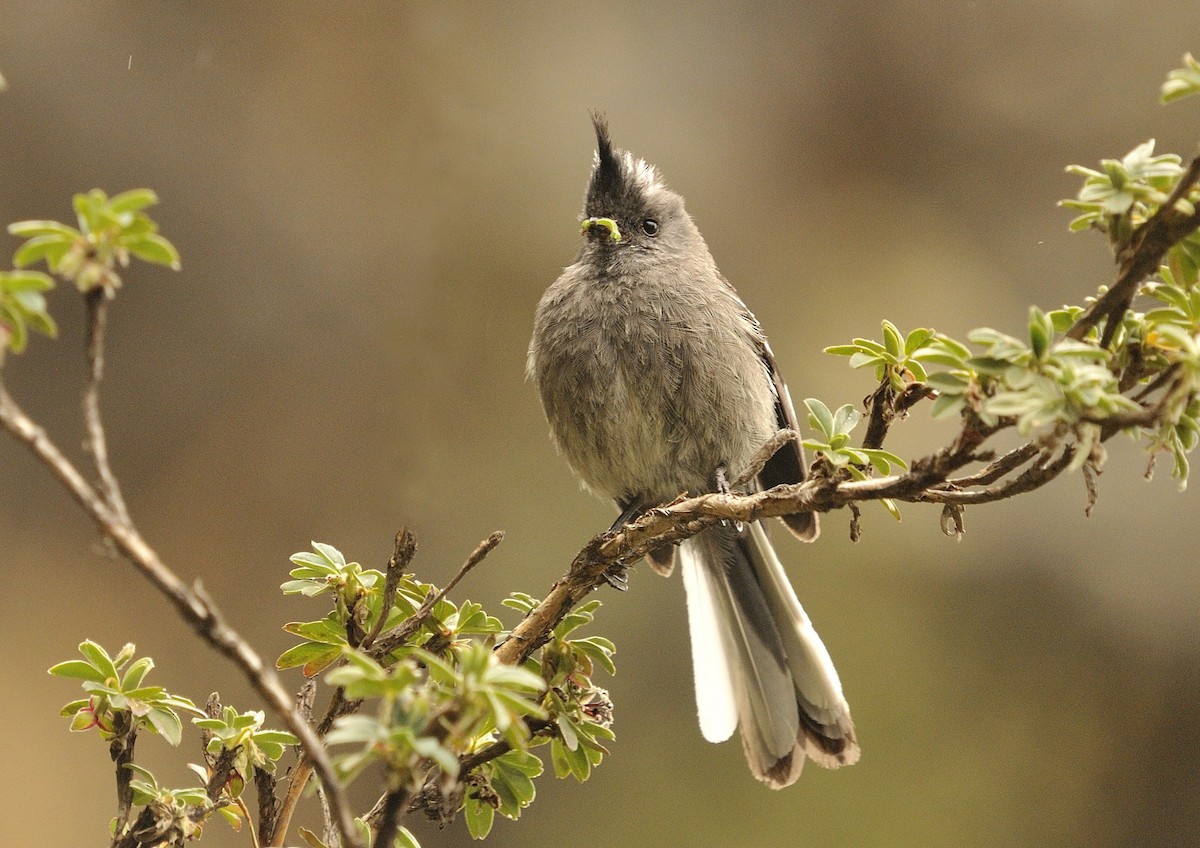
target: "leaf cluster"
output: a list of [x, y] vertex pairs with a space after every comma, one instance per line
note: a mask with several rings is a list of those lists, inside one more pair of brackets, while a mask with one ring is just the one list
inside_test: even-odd
[[[122, 768], [130, 772], [129, 786], [131, 803], [142, 808], [136, 819], [113, 837], [131, 837], [139, 844], [177, 845], [172, 840], [196, 838], [207, 817], [216, 810], [239, 830], [246, 811], [240, 800], [246, 782], [257, 770], [274, 772], [275, 763], [297, 739], [288, 732], [265, 728], [263, 711], [241, 713], [229, 706], [210, 718], [189, 699], [143, 682], [154, 663], [148, 656], [134, 660], [135, 646], [127, 643], [114, 658], [101, 645], [89, 640], [78, 645], [83, 659], [69, 660], [52, 666], [48, 671], [55, 676], [80, 680], [87, 698], [68, 703], [60, 712], [71, 719], [70, 730], [77, 732], [96, 730], [102, 740], [109, 742], [114, 758], [124, 753]], [[188, 716], [206, 737], [206, 764], [188, 764], [207, 783], [224, 754], [222, 784], [211, 794], [206, 787], [165, 788], [149, 770], [132, 762], [133, 747], [139, 731], [146, 730], [160, 736], [173, 746], [181, 744], [183, 727], [181, 715]], [[114, 818], [114, 830], [121, 825]]]
[[1168, 103], [1184, 98], [1200, 94], [1200, 64], [1190, 52], [1183, 57], [1184, 67], [1171, 71], [1162, 87], [1161, 94], [1161, 102]]
[[463, 646], [473, 637], [498, 635], [504, 628], [500, 620], [484, 611], [480, 604], [467, 600], [458, 605], [445, 598], [438, 599], [419, 622], [416, 616], [426, 602], [437, 595], [436, 587], [406, 573], [399, 578], [390, 594], [385, 573], [347, 560], [334, 546], [313, 542], [313, 552], [300, 552], [290, 558], [297, 567], [290, 572], [292, 579], [281, 585], [283, 593], [308, 597], [332, 595], [333, 609], [319, 620], [287, 623], [284, 630], [305, 640], [284, 652], [275, 663], [281, 669], [300, 667], [306, 676], [312, 677], [354, 651], [368, 632], [391, 632], [406, 622], [418, 622], [421, 626], [404, 641], [407, 646], [424, 647], [436, 655]]
[[49, 313], [44, 292], [52, 288], [54, 284], [53, 279], [44, 273], [33, 271], [0, 272], [0, 364], [3, 364], [4, 353], [6, 349], [19, 354], [25, 350], [30, 329], [52, 338], [57, 335], [57, 327]]
[[26, 347], [30, 330], [54, 338], [58, 328], [49, 313], [44, 293], [54, 287], [54, 278], [40, 271], [28, 270], [29, 266], [43, 261], [51, 273], [72, 282], [83, 292], [101, 290], [110, 295], [122, 283], [116, 269], [127, 267], [132, 257], [178, 270], [180, 266], [177, 249], [158, 232], [158, 225], [143, 210], [158, 202], [156, 194], [148, 189], [134, 189], [109, 198], [101, 189], [74, 195], [78, 227], [74, 227], [52, 220], [28, 220], [10, 224], [7, 232], [25, 240], [14, 253], [13, 262], [16, 270], [0, 273], [0, 366], [6, 350], [21, 354]]
[[[411, 797], [434, 788], [453, 811], [462, 811], [472, 837], [485, 838], [498, 814], [514, 820], [535, 798], [534, 780], [545, 768], [534, 748], [548, 744], [555, 775], [585, 780], [606, 752], [602, 741], [611, 740], [611, 702], [591, 679], [598, 668], [615, 674], [613, 642], [598, 636], [580, 636], [577, 631], [592, 621], [599, 601], [584, 603], [564, 616], [542, 648], [519, 667], [498, 663], [492, 646], [506, 634], [500, 620], [469, 599], [455, 605], [434, 587], [407, 573], [390, 575], [349, 560], [333, 546], [314, 542], [312, 551], [294, 554], [291, 579], [281, 586], [285, 594], [330, 598], [333, 608], [319, 620], [289, 623], [284, 629], [304, 640], [278, 657], [278, 668], [299, 667], [310, 677], [330, 668], [323, 679], [358, 709], [337, 719], [326, 738], [330, 745], [351, 747], [337, 759], [339, 769], [349, 781], [374, 764], [387, 774], [388, 791]], [[527, 614], [538, 601], [520, 592], [503, 601], [505, 606]], [[412, 834], [400, 827], [398, 838], [415, 845]]]
[[154, 264], [165, 265], [177, 271], [180, 267], [178, 250], [158, 232], [158, 226], [143, 210], [158, 202], [157, 194], [148, 189], [133, 189], [110, 198], [99, 188], [75, 195], [73, 203], [77, 220], [77, 228], [53, 220], [29, 220], [10, 224], [8, 232], [26, 240], [16, 251], [12, 263], [21, 269], [43, 261], [52, 273], [73, 282], [82, 293], [98, 288], [111, 292], [122, 284], [117, 269], [127, 267], [132, 256]]
[[121, 732], [128, 735], [144, 729], [160, 735], [174, 746], [179, 745], [182, 737], [182, 724], [180, 712], [203, 718], [204, 714], [189, 699], [167, 693], [162, 687], [143, 685], [144, 678], [154, 665], [149, 656], [134, 660], [135, 646], [127, 643], [114, 658], [99, 644], [87, 639], [78, 646], [83, 659], [66, 661], [55, 665], [48, 670], [52, 675], [80, 680], [88, 697], [67, 703], [60, 713], [71, 718], [70, 730], [80, 732], [95, 729], [106, 742]]
[[[1094, 229], [1105, 234], [1120, 257], [1140, 248], [1136, 233], [1167, 204], [1194, 221], [1190, 228], [1180, 228], [1164, 250], [1157, 274], [1141, 283], [1133, 304], [1113, 328], [1080, 324], [1086, 306], [1065, 306], [1047, 312], [1031, 306], [1024, 333], [1017, 337], [986, 326], [969, 332], [965, 342], [923, 327], [905, 334], [889, 321], [882, 322], [882, 341], [861, 338], [825, 349], [830, 354], [849, 357], [851, 368], [872, 367], [880, 387], [869, 403], [894, 403], [898, 397], [933, 397], [932, 418], [960, 418], [964, 431], [988, 436], [1009, 427], [1038, 449], [1027, 456], [1048, 455], [1060, 447], [1069, 451], [1067, 467], [1099, 469], [1104, 459], [1103, 442], [1116, 432], [1126, 432], [1144, 445], [1152, 460], [1165, 451], [1173, 460], [1172, 474], [1185, 486], [1189, 469], [1188, 455], [1200, 440], [1200, 237], [1196, 224], [1200, 192], [1194, 183], [1196, 168], [1184, 169], [1177, 154], [1155, 154], [1152, 139], [1120, 158], [1102, 160], [1099, 170], [1074, 165], [1068, 170], [1084, 179], [1077, 197], [1061, 204], [1080, 213], [1070, 224], [1072, 230]], [[818, 467], [847, 472], [859, 480], [874, 471], [885, 474], [896, 459], [851, 444], [851, 432], [861, 417], [850, 405], [831, 413], [824, 403], [810, 399], [808, 421], [815, 435], [804, 444], [818, 453]], [[1188, 54], [1185, 68], [1173, 72], [1164, 86], [1164, 102], [1200, 92], [1200, 65]]]
[[[893, 466], [903, 469], [907, 468], [906, 462], [894, 453], [878, 448], [856, 447], [851, 444], [851, 435], [863, 415], [847, 403], [833, 413], [820, 399], [810, 398], [803, 401], [808, 410], [807, 418], [810, 427], [819, 437], [803, 439], [803, 445], [817, 454], [819, 465], [826, 474], [836, 477], [840, 475], [859, 480], [866, 479], [872, 470], [884, 475], [890, 474]], [[892, 364], [877, 364], [877, 372], [882, 374], [881, 379], [889, 382], [897, 377]], [[891, 499], [881, 499], [880, 504], [899, 521], [901, 515], [898, 507]], [[868, 340], [856, 339], [854, 344], [863, 348]], [[912, 383], [913, 372], [906, 366], [904, 370]], [[856, 368], [874, 363], [860, 360]], [[919, 367], [913, 359], [908, 365]]]

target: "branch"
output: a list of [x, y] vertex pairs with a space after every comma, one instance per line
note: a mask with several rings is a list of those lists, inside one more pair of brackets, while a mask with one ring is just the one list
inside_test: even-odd
[[135, 773], [126, 766], [133, 763], [134, 750], [136, 742], [137, 728], [131, 721], [127, 723], [125, 719], [118, 713], [118, 726], [113, 728], [113, 738], [110, 744], [110, 754], [116, 767], [116, 782], [118, 805], [114, 831], [114, 843], [118, 835], [124, 832], [133, 804], [133, 793], [131, 782]]
[[[431, 594], [417, 611], [390, 631], [381, 634], [382, 624], [387, 618], [400, 579], [416, 552], [416, 538], [405, 528], [397, 533], [394, 542], [394, 550], [387, 565], [385, 583], [383, 607], [375, 624], [357, 647], [365, 650], [371, 647], [370, 654], [379, 660], [398, 647], [407, 643], [428, 618], [438, 603], [503, 540], [505, 534], [501, 531], [494, 532], [477, 546], [452, 579], [440, 590]], [[268, 843], [272, 846], [282, 846], [290, 825], [292, 815], [312, 772], [312, 763], [304, 756], [293, 771], [287, 794], [281, 804], [276, 828]], [[326, 713], [316, 729], [318, 736], [324, 737], [338, 717], [354, 712], [361, 702], [346, 700], [344, 690], [339, 687], [335, 692]]]
[[400, 818], [407, 809], [410, 794], [408, 790], [403, 788], [397, 788], [389, 791], [385, 796], [374, 841], [376, 845], [386, 848], [391, 845], [398, 830]]
[[275, 673], [239, 634], [225, 622], [198, 582], [191, 590], [167, 567], [135, 528], [90, 486], [70, 461], [65, 458], [42, 428], [38, 427], [16, 403], [0, 381], [0, 424], [33, 452], [64, 485], [72, 496], [92, 518], [102, 535], [111, 541], [132, 565], [174, 605], [179, 614], [201, 638], [240, 668], [255, 690], [271, 707], [300, 741], [325, 787], [345, 846], [359, 846], [348, 804], [327, 754], [317, 734], [299, 715]]
[[[1043, 450], [1041, 461], [1027, 469], [1015, 478], [982, 490], [962, 491], [949, 482], [941, 486], [931, 488], [917, 497], [917, 501], [963, 506], [993, 502], [1035, 490], [1049, 483], [1070, 466], [1077, 450], [1075, 445], [1064, 445], [1057, 458], [1053, 458], [1054, 450]], [[1014, 452], [1023, 452], [1031, 445], [1026, 445]]]
[[886, 373], [879, 385], [864, 401], [865, 408], [869, 410], [867, 430], [861, 447], [873, 449], [881, 448], [891, 425], [895, 419], [905, 417], [909, 409], [921, 400], [935, 395], [934, 391], [920, 382], [910, 382], [902, 392], [898, 392], [892, 387], [890, 378]]
[[83, 411], [86, 433], [85, 446], [92, 456], [99, 480], [99, 487], [109, 508], [125, 524], [132, 523], [116, 477], [112, 471], [109, 463], [106, 439], [100, 411], [99, 392], [103, 378], [104, 364], [104, 345], [108, 305], [111, 295], [106, 287], [101, 286], [90, 290], [84, 295], [88, 318], [87, 323], [86, 350], [88, 365], [88, 376], [83, 395]]
[[369, 647], [379, 635], [391, 611], [399, 582], [416, 553], [417, 547], [415, 536], [404, 527], [396, 535], [394, 542], [394, 549], [387, 565], [381, 610], [371, 631], [360, 642], [359, 647], [364, 649]]
[[[505, 535], [503, 531], [495, 531], [478, 545], [451, 580], [440, 590], [431, 594], [416, 612], [391, 631], [379, 638], [378, 642], [370, 652], [373, 657], [380, 659], [407, 642], [427, 620], [438, 603], [476, 566], [502, 541]], [[364, 640], [363, 648], [369, 647], [370, 642]]]
[[1102, 320], [1106, 321], [1100, 346], [1108, 346], [1135, 296], [1141, 282], [1157, 270], [1168, 250], [1200, 226], [1200, 209], [1189, 214], [1180, 210], [1177, 205], [1200, 179], [1200, 156], [1194, 158], [1167, 200], [1133, 235], [1129, 242], [1118, 251], [1117, 260], [1120, 271], [1114, 284], [1085, 311], [1067, 333], [1068, 338], [1081, 340]]
[[778, 487], [750, 494], [714, 493], [686, 499], [649, 510], [632, 523], [594, 537], [576, 556], [567, 572], [553, 586], [549, 594], [517, 626], [495, 652], [500, 661], [518, 665], [547, 640], [552, 630], [575, 605], [606, 580], [604, 576], [633, 564], [654, 548], [691, 537], [722, 520], [745, 522], [803, 512], [826, 512], [863, 500], [891, 499], [912, 502], [919, 501], [929, 488], [945, 482], [952, 473], [979, 458], [975, 450], [997, 430], [970, 417], [954, 443], [914, 463], [907, 474], [861, 480], [836, 481], [826, 477], [813, 477], [800, 484]]

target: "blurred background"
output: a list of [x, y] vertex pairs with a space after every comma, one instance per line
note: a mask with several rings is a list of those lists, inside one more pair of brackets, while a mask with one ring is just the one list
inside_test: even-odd
[[[153, 214], [183, 254], [181, 273], [135, 264], [112, 312], [105, 406], [113, 459], [139, 527], [184, 579], [201, 579], [233, 623], [270, 657], [294, 643], [280, 624], [324, 614], [320, 603], [281, 596], [289, 555], [320, 539], [371, 567], [383, 567], [400, 525], [417, 532], [419, 576], [444, 583], [480, 539], [500, 528], [508, 538], [458, 592], [493, 608], [512, 589], [542, 595], [583, 543], [612, 520], [612, 507], [583, 493], [553, 449], [524, 362], [535, 302], [577, 250], [577, 216], [594, 146], [587, 110], [606, 110], [615, 141], [656, 163], [686, 199], [720, 266], [764, 323], [795, 397], [859, 403], [871, 381], [820, 349], [862, 335], [878, 337], [880, 318], [960, 335], [981, 324], [1020, 333], [1028, 306], [1078, 302], [1112, 275], [1101, 238], [1070, 234], [1058, 201], [1078, 188], [1063, 166], [1120, 156], [1148, 138], [1187, 157], [1200, 137], [1199, 103], [1158, 106], [1159, 83], [1197, 41], [1197, 2], [1036, 2], [590, 3], [78, 3], [0, 0], [0, 220], [70, 218], [73, 192], [152, 186], [162, 198]], [[1145, 483], [1146, 458], [1129, 440], [1115, 439], [1091, 519], [1079, 474], [1012, 501], [968, 511], [961, 543], [941, 536], [936, 509], [906, 506], [902, 524], [868, 507], [863, 541], [849, 543], [846, 514], [828, 515], [820, 544], [807, 548], [776, 532], [781, 554], [842, 675], [865, 753], [859, 766], [832, 773], [811, 766], [797, 786], [774, 794], [751, 779], [737, 743], [706, 745], [695, 723], [681, 584], [635, 569], [628, 594], [605, 591], [597, 631], [617, 639], [616, 743], [587, 787], [546, 776], [520, 824], [498, 820], [491, 846], [559, 844], [576, 827], [595, 845], [1054, 846], [1194, 845], [1200, 838], [1200, 790], [1194, 729], [1200, 714], [1196, 498], [1162, 473]], [[0, 617], [10, 645], [7, 693], [1, 700], [0, 845], [102, 844], [113, 809], [112, 767], [98, 739], [70, 734], [57, 711], [78, 689], [44, 672], [90, 637], [115, 650], [130, 640], [159, 664], [151, 680], [202, 702], [212, 689], [243, 709], [258, 706], [236, 670], [199, 643], [151, 588], [98, 546], [94, 528], [22, 446], [0, 437]], [[80, 459], [81, 305], [62, 286], [51, 295], [62, 338], [9, 358], [4, 377], [13, 395]], [[949, 433], [918, 410], [887, 445], [910, 458], [939, 446]], [[177, 752], [147, 737], [139, 751], [165, 784], [190, 784]], [[426, 848], [467, 842], [461, 820], [442, 831], [410, 821]], [[207, 845], [248, 845], [215, 821]]]

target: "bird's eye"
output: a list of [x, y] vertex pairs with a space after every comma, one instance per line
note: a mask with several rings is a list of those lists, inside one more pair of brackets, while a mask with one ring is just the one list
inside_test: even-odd
[[641, 222], [641, 229], [644, 234], [651, 237], [657, 236], [660, 226], [657, 220], [648, 217]]

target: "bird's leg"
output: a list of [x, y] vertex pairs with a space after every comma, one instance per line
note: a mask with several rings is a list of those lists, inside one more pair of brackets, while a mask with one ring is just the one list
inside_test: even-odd
[[[669, 576], [674, 566], [675, 545], [670, 543], [648, 551], [648, 557], [651, 565], [655, 572], [663, 576]], [[647, 511], [640, 500], [632, 500], [625, 506], [618, 500], [618, 506], [623, 510], [610, 527], [609, 532], [616, 533], [626, 525], [634, 521]], [[610, 585], [620, 590], [627, 588], [627, 581], [624, 567], [619, 567], [610, 574], [606, 572], [605, 579]]]
[[[723, 465], [719, 465], [715, 470], [713, 476], [713, 488], [717, 492], [724, 495], [730, 495], [733, 491], [728, 479], [728, 469]], [[732, 523], [739, 534], [743, 529], [743, 523], [736, 521], [723, 520], [721, 524]]]
[[617, 532], [625, 525], [632, 522], [644, 511], [639, 501], [634, 500], [624, 504], [618, 500], [617, 505], [621, 508], [621, 512], [610, 527], [608, 532], [613, 533]]
[[[639, 500], [634, 499], [624, 503], [618, 500], [617, 504], [621, 511], [608, 530], [610, 534], [618, 532], [626, 525], [634, 521], [644, 511]], [[619, 591], [625, 591], [628, 587], [628, 580], [626, 576], [626, 569], [624, 565], [616, 564], [603, 574], [603, 578], [608, 585]]]

